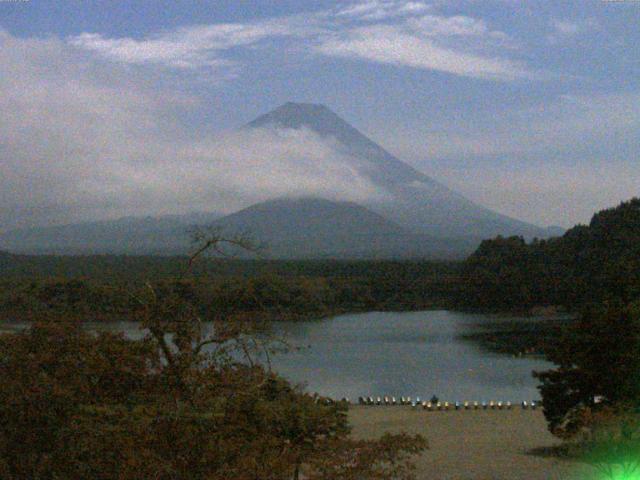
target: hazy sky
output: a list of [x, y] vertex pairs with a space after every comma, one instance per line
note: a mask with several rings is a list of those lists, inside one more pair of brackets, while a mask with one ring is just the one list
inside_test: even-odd
[[126, 215], [211, 210], [229, 211], [268, 197], [304, 192], [357, 200], [377, 193], [342, 161], [334, 146], [308, 132], [285, 132], [281, 135], [232, 133], [233, 129], [287, 101], [323, 103], [403, 160], [476, 201], [508, 215], [542, 225], [557, 224], [565, 226], [588, 221], [592, 212], [640, 194], [640, 1], [435, 0], [421, 1], [376, 0], [356, 2], [286, 0], [272, 1], [100, 1], [0, 0], [0, 228]]

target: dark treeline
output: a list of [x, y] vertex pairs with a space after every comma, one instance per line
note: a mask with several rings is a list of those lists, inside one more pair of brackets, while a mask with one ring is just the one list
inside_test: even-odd
[[[634, 199], [617, 207], [597, 213], [588, 226], [575, 226], [562, 237], [528, 243], [519, 237], [488, 239], [463, 263], [414, 261], [260, 260], [203, 258], [195, 264], [187, 279], [179, 280], [188, 257], [118, 256], [29, 256], [0, 254], [0, 318], [20, 319], [53, 311], [98, 320], [126, 319], [137, 307], [136, 298], [149, 280], [158, 285], [179, 281], [206, 309], [223, 315], [246, 312], [276, 312], [282, 318], [320, 317], [337, 313], [370, 310], [413, 310], [431, 308], [457, 308], [482, 311], [530, 312], [537, 307], [553, 306], [576, 312], [586, 303], [617, 299], [626, 304], [640, 295], [640, 200]], [[513, 330], [506, 335], [523, 338], [522, 332]], [[529, 340], [518, 347], [530, 345]]]
[[470, 309], [500, 311], [527, 311], [536, 306], [561, 306], [573, 312], [588, 303], [596, 303], [615, 300], [627, 303], [640, 297], [640, 199], [633, 199], [615, 208], [604, 210], [594, 215], [589, 225], [579, 225], [569, 230], [561, 237], [527, 243], [520, 237], [499, 238], [484, 241], [462, 266], [463, 295], [458, 299], [458, 306]]
[[[281, 276], [342, 277], [389, 276], [393, 277], [406, 276], [422, 277], [429, 275], [454, 273], [459, 263], [444, 261], [398, 260], [334, 260], [330, 259], [296, 260], [243, 259], [231, 258], [209, 258], [201, 258], [190, 271], [190, 276], [231, 277], [250, 277], [268, 274]], [[145, 280], [152, 278], [175, 278], [183, 273], [188, 256], [155, 256], [99, 255], [76, 256], [70, 255], [18, 255], [0, 251], [0, 279], [39, 278], [83, 278]]]
[[566, 319], [550, 318], [543, 321], [512, 322], [500, 330], [475, 333], [472, 338], [491, 349], [516, 353], [542, 352], [554, 366], [548, 370], [533, 372], [538, 381], [544, 413], [550, 432], [566, 441], [560, 450], [567, 455], [591, 464], [606, 478], [629, 478], [640, 469], [640, 281], [640, 199], [636, 198], [595, 214], [589, 224], [576, 226], [557, 239], [526, 241], [519, 237], [487, 239], [463, 264], [460, 271], [462, 285], [457, 302], [458, 307], [472, 310], [521, 312], [567, 310], [570, 314]]
[[99, 320], [121, 320], [134, 317], [139, 306], [138, 300], [150, 281], [159, 288], [178, 282], [206, 311], [222, 316], [245, 313], [275, 314], [279, 318], [316, 318], [336, 313], [373, 310], [411, 310], [429, 308], [446, 308], [457, 295], [459, 264], [401, 261], [279, 261], [218, 259], [206, 258], [195, 264], [188, 277], [181, 278], [188, 257], [71, 256], [17, 256], [5, 254], [0, 260], [0, 318], [22, 320], [45, 313], [62, 313], [84, 319]]

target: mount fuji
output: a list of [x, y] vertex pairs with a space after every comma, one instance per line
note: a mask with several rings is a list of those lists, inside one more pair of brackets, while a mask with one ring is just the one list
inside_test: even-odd
[[[472, 252], [482, 239], [497, 236], [521, 235], [526, 238], [543, 238], [562, 233], [558, 230], [542, 228], [498, 213], [475, 203], [397, 158], [363, 134], [324, 105], [289, 102], [245, 125], [241, 130], [305, 130], [330, 143], [344, 163], [381, 193], [357, 202], [309, 195], [292, 198], [272, 198], [222, 217], [218, 214], [199, 214], [136, 218], [14, 230], [0, 234], [0, 248], [18, 253], [41, 253], [74, 254], [97, 253], [132, 254], [170, 254], [185, 253], [189, 248], [187, 229], [199, 224], [212, 224], [224, 231], [249, 233], [256, 241], [267, 244], [266, 255], [275, 258], [460, 258]], [[211, 205], [211, 211], [217, 210], [217, 205]]]
[[247, 124], [249, 128], [260, 128], [307, 129], [322, 137], [337, 141], [338, 148], [343, 150], [345, 157], [354, 159], [353, 167], [388, 195], [382, 196], [383, 200], [372, 201], [363, 205], [414, 232], [440, 237], [458, 237], [487, 238], [499, 235], [521, 235], [528, 238], [549, 236], [550, 232], [545, 229], [498, 213], [469, 200], [400, 160], [372, 141], [325, 106], [316, 104], [289, 102]]

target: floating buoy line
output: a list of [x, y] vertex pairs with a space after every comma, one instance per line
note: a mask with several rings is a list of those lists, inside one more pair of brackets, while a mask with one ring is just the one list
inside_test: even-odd
[[[421, 400], [420, 397], [406, 397], [402, 396], [397, 398], [393, 396], [373, 397], [369, 396], [367, 397], [359, 397], [357, 401], [357, 405], [368, 406], [409, 406], [415, 409], [420, 408], [428, 411], [471, 410], [511, 410], [518, 406], [523, 410], [536, 410], [541, 404], [536, 401], [523, 401], [516, 405], [510, 401], [463, 401], [465, 402], [431, 401]], [[337, 403], [336, 401], [328, 398], [323, 398], [322, 401], [327, 404]], [[345, 397], [338, 402], [351, 404], [350, 399]]]

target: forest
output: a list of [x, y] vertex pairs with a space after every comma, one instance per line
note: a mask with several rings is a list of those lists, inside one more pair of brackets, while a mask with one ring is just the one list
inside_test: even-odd
[[460, 275], [462, 296], [456, 299], [460, 308], [487, 311], [517, 311], [526, 312], [535, 307], [553, 306], [576, 312], [585, 304], [618, 300], [626, 304], [640, 297], [640, 199], [635, 198], [614, 208], [604, 210], [595, 214], [588, 225], [578, 225], [567, 231], [563, 236], [546, 240], [534, 240], [528, 244], [522, 237], [497, 238], [483, 241], [479, 247], [461, 266]]
[[233, 313], [275, 314], [281, 319], [320, 318], [337, 313], [378, 310], [415, 310], [447, 307], [456, 295], [458, 264], [414, 261], [340, 261], [336, 260], [278, 261], [204, 258], [195, 263], [187, 278], [182, 274], [189, 257], [67, 256], [19, 256], [6, 253], [0, 257], [0, 319], [23, 319], [47, 313], [58, 313], [93, 321], [125, 320], [134, 317], [139, 304], [136, 300], [150, 280], [165, 286], [176, 283], [189, 292], [203, 310], [223, 317]]

